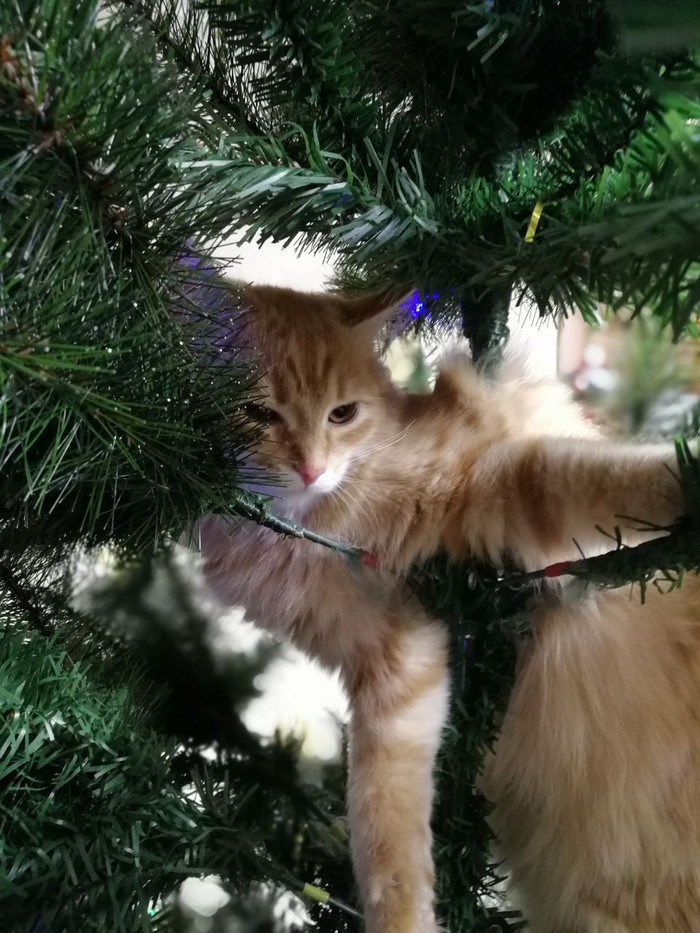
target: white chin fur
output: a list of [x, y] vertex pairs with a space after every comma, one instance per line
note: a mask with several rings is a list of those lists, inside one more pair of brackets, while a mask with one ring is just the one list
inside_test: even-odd
[[306, 487], [308, 491], [319, 493], [327, 493], [333, 491], [339, 484], [343, 477], [345, 470], [334, 471], [328, 470], [323, 474], [312, 484], [308, 487]]

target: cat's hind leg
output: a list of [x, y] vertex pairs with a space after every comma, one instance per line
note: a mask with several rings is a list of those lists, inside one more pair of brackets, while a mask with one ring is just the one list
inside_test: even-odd
[[433, 792], [433, 767], [447, 708], [447, 650], [445, 629], [434, 623], [397, 619], [368, 654], [356, 658], [345, 674], [352, 707], [350, 739], [348, 800], [353, 860], [363, 899], [367, 933], [435, 933], [438, 929], [434, 915], [434, 877], [430, 820]]

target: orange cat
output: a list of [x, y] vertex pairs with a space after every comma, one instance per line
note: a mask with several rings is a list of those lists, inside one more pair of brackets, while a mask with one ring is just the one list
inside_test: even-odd
[[[503, 381], [490, 386], [462, 359], [445, 363], [430, 395], [406, 395], [393, 386], [377, 355], [376, 338], [386, 313], [374, 297], [351, 299], [252, 286], [243, 295], [252, 308], [245, 327], [262, 357], [267, 424], [255, 460], [281, 476], [274, 511], [377, 554], [383, 570], [351, 567], [332, 551], [305, 541], [286, 539], [255, 525], [208, 517], [200, 527], [205, 573], [215, 592], [227, 603], [244, 605], [248, 616], [342, 674], [352, 707], [348, 801], [353, 855], [368, 933], [435, 933], [430, 821], [433, 764], [448, 703], [446, 633], [441, 622], [431, 619], [401, 581], [411, 564], [442, 550], [459, 559], [477, 555], [498, 562], [506, 553], [527, 570], [578, 555], [573, 539], [589, 553], [605, 545], [596, 524], [612, 530], [626, 514], [664, 525], [684, 511], [673, 449], [601, 442], [558, 388]], [[534, 618], [534, 635], [523, 648], [515, 687], [496, 752], [487, 762], [482, 787], [496, 805], [492, 816], [519, 900], [535, 933], [680, 933], [700, 930], [700, 590], [695, 576], [669, 596], [650, 591], [644, 606], [630, 589], [592, 593], [567, 606], [565, 595]]]

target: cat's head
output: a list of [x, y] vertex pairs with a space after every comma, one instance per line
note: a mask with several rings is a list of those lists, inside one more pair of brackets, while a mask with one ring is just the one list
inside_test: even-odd
[[280, 488], [257, 487], [260, 491], [271, 490], [302, 511], [321, 495], [335, 491], [354, 466], [379, 444], [387, 429], [387, 422], [395, 392], [376, 350], [377, 334], [394, 306], [385, 294], [351, 298], [330, 294], [308, 294], [280, 288], [260, 286], [247, 288], [242, 296], [249, 309], [246, 328], [252, 345], [258, 353], [262, 372], [260, 408], [251, 412], [263, 422], [262, 438], [254, 453], [254, 461], [280, 477]]

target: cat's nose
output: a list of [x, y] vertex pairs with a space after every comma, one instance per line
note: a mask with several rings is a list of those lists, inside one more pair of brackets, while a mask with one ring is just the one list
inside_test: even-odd
[[326, 465], [303, 463], [298, 466], [298, 472], [304, 484], [308, 486], [314, 483], [326, 470]]

